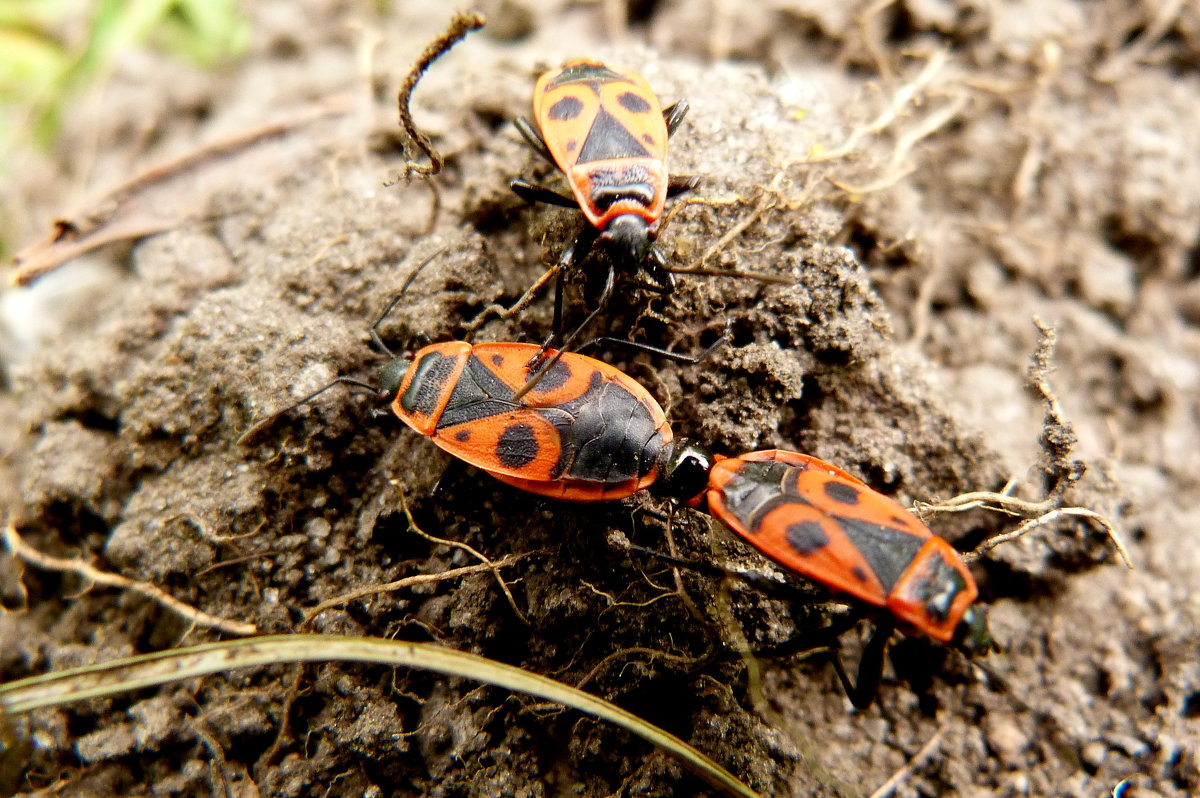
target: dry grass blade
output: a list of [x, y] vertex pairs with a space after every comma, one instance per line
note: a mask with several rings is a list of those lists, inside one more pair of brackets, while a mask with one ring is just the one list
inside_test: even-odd
[[94, 698], [106, 697], [237, 668], [305, 662], [349, 661], [419, 668], [451, 676], [466, 678], [560, 703], [618, 725], [677, 758], [715, 788], [729, 795], [752, 798], [757, 794], [714, 761], [671, 734], [606, 701], [546, 677], [468, 653], [429, 644], [380, 639], [309, 635], [276, 635], [195, 646], [115, 660], [111, 662], [42, 675], [0, 685], [0, 704], [6, 714], [18, 714]]

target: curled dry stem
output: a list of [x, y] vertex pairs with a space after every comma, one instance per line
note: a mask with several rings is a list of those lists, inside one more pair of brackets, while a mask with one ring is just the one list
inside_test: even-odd
[[[498, 571], [503, 568], [525, 559], [529, 554], [513, 554], [496, 561], [491, 560], [466, 544], [432, 536], [420, 529], [413, 518], [401, 489], [400, 494], [401, 505], [411, 529], [430, 541], [462, 549], [481, 561], [479, 564], [457, 568], [433, 574], [418, 574], [381, 584], [366, 585], [325, 600], [304, 612], [304, 623], [308, 624], [319, 614], [334, 607], [369, 596], [397, 591], [418, 585], [430, 584], [480, 573], [489, 572], [493, 574], [518, 618], [527, 623], [527, 619], [516, 605], [514, 597]], [[393, 485], [399, 485], [393, 480]]]
[[411, 160], [406, 161], [402, 178], [407, 182], [414, 174], [423, 177], [432, 177], [443, 169], [444, 160], [441, 154], [434, 146], [430, 138], [416, 126], [411, 114], [411, 97], [417, 85], [431, 64], [447, 52], [470, 33], [483, 27], [486, 21], [482, 14], [474, 12], [456, 14], [441, 36], [429, 43], [404, 80], [397, 95], [398, 118], [399, 124], [409, 143], [429, 159], [428, 167]]

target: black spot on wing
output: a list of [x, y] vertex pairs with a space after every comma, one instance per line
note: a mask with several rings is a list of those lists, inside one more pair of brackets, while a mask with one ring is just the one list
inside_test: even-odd
[[471, 436], [471, 432], [467, 429], [463, 429], [456, 432], [454, 436], [455, 440], [461, 442], [465, 442], [469, 440]]
[[838, 504], [847, 505], [855, 505], [859, 503], [861, 491], [854, 486], [837, 480], [832, 479], [825, 482], [823, 486], [823, 490], [827, 497]]
[[530, 425], [523, 423], [515, 423], [506, 428], [499, 438], [495, 452], [499, 461], [505, 466], [511, 468], [521, 468], [528, 465], [537, 459], [539, 452], [539, 448], [534, 430]]
[[564, 121], [575, 119], [582, 112], [584, 105], [578, 98], [571, 96], [566, 96], [555, 102], [548, 110], [547, 114], [550, 119], [558, 121]]
[[648, 112], [651, 108], [651, 104], [642, 97], [635, 93], [627, 91], [618, 95], [617, 101], [620, 106], [630, 112], [639, 114]]
[[864, 584], [868, 582], [868, 575], [860, 566], [856, 565], [852, 567], [851, 572], [855, 579]]
[[498, 367], [504, 363], [504, 358], [501, 354], [497, 353], [492, 355], [491, 360], [493, 364]]
[[646, 133], [641, 136], [642, 141], [646, 143], [650, 147], [655, 147], [655, 139], [650, 133]]
[[786, 531], [786, 538], [790, 546], [798, 553], [804, 556], [811, 556], [829, 544], [829, 538], [818, 522], [812, 521], [805, 521], [800, 523], [789, 525]]
[[534, 394], [551, 391], [564, 385], [572, 376], [572, 369], [565, 359], [559, 359], [541, 377], [539, 381], [533, 389]]
[[597, 113], [576, 163], [585, 163], [599, 160], [648, 157], [649, 153], [619, 120], [602, 107]]
[[898, 579], [911, 564], [924, 543], [923, 539], [892, 527], [872, 523], [857, 519], [833, 515], [834, 520], [871, 567], [886, 593], [890, 593]]

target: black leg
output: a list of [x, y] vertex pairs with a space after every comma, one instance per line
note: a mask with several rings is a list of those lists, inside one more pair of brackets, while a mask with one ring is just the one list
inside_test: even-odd
[[835, 617], [824, 627], [796, 635], [780, 643], [754, 652], [759, 658], [778, 658], [790, 656], [799, 653], [824, 648], [836, 652], [840, 636], [856, 625], [863, 617], [861, 611], [853, 610]]
[[869, 708], [877, 695], [882, 676], [886, 649], [894, 630], [893, 622], [876, 623], [863, 651], [854, 683], [849, 677], [841, 660], [839, 637], [863, 619], [860, 611], [853, 611], [823, 628], [797, 636], [776, 646], [754, 652], [756, 656], [763, 658], [774, 658], [825, 647], [830, 653], [830, 660], [848, 698], [854, 707], [860, 710]]
[[530, 147], [536, 152], [544, 158], [552, 165], [557, 166], [556, 162], [541, 136], [524, 117], [519, 117], [514, 120], [514, 125]]
[[554, 309], [551, 334], [541, 348], [543, 352], [556, 344], [561, 339], [563, 331], [563, 310], [565, 287], [566, 282], [561, 268], [556, 281]]
[[[563, 338], [564, 298], [566, 275], [576, 262], [590, 251], [598, 236], [598, 231], [590, 225], [585, 225], [584, 229], [578, 234], [575, 240], [561, 255], [557, 266], [558, 274], [556, 279], [554, 312], [551, 333], [544, 342], [538, 355], [530, 361], [530, 369], [535, 368], [546, 350], [556, 346]], [[527, 384], [522, 391], [521, 396], [531, 387]]]
[[674, 134], [674, 133], [686, 115], [690, 107], [686, 99], [682, 98], [675, 103], [663, 109], [664, 122], [666, 122], [668, 137]]
[[[827, 648], [835, 671], [852, 705], [861, 711], [869, 708], [877, 695], [882, 676], [886, 649], [895, 628], [892, 621], [877, 622], [867, 642], [860, 660], [855, 682], [851, 681], [841, 660], [839, 641], [840, 636], [857, 624], [863, 617], [861, 610], [854, 609], [822, 628], [794, 637], [776, 646], [754, 652], [756, 657], [775, 658], [820, 648]], [[747, 572], [735, 570], [705, 561], [689, 561], [629, 543], [628, 550], [650, 555], [663, 562], [707, 575], [736, 578], [771, 597], [787, 601], [810, 600], [791, 585], [774, 579], [760, 572]]]
[[[586, 222], [583, 228], [569, 247], [561, 254], [558, 264], [561, 272], [566, 272], [587, 256], [590, 252], [598, 238], [600, 231]], [[572, 205], [577, 208], [577, 204]]]
[[[563, 313], [565, 282], [560, 268], [556, 281], [554, 309], [551, 332], [543, 342], [538, 352], [527, 364], [527, 369], [533, 371], [539, 368], [547, 350], [557, 346], [562, 337]], [[518, 399], [531, 389], [530, 381], [515, 395], [514, 399]]]
[[672, 198], [693, 189], [699, 184], [700, 180], [697, 176], [675, 175], [669, 177], [667, 188], [667, 197]]
[[614, 293], [616, 281], [616, 269], [610, 262], [605, 275], [605, 280], [597, 304], [597, 310], [604, 308], [609, 304]]
[[728, 342], [728, 338], [723, 336], [699, 354], [692, 355], [675, 352], [652, 346], [647, 344], [609, 336], [601, 336], [590, 340], [576, 348], [576, 352], [581, 353], [587, 349], [602, 345], [615, 345], [647, 353], [674, 361], [689, 364], [695, 364], [703, 360]]
[[561, 207], [578, 209], [579, 205], [573, 197], [567, 196], [547, 187], [530, 183], [521, 179], [515, 179], [509, 182], [510, 189], [520, 197], [529, 202], [538, 202]]
[[777, 580], [762, 572], [737, 570], [703, 560], [687, 560], [631, 543], [627, 546], [630, 551], [645, 554], [662, 562], [709, 576], [734, 578], [773, 598], [790, 602], [809, 598], [802, 594], [792, 585]]
[[456, 458], [452, 457], [447, 464], [432, 487], [429, 493], [430, 498], [439, 498], [446, 485], [456, 479], [460, 478], [467, 468], [466, 463]]
[[527, 367], [532, 373], [524, 385], [513, 394], [508, 401], [517, 402], [531, 391], [559, 361], [573, 343], [583, 329], [603, 310], [603, 305], [593, 310], [575, 330], [563, 340], [561, 346], [549, 360], [543, 360], [547, 347], [543, 347], [541, 351], [530, 360]]
[[882, 676], [885, 652], [893, 631], [893, 626], [890, 622], [876, 625], [868, 640], [860, 660], [857, 676], [857, 684], [851, 685], [841, 661], [840, 654], [835, 648], [833, 652], [833, 661], [835, 669], [851, 703], [859, 710], [864, 710], [870, 707], [877, 695]]
[[675, 289], [675, 279], [668, 267], [665, 255], [656, 247], [651, 247], [650, 254], [643, 267], [646, 272], [660, 287], [659, 292], [665, 294], [671, 294]]

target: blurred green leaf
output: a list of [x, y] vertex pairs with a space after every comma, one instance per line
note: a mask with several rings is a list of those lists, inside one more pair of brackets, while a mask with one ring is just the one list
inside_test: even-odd
[[236, 0], [89, 0], [0, 0], [0, 143], [5, 152], [22, 132], [40, 146], [48, 146], [56, 136], [61, 109], [74, 95], [107, 71], [122, 52], [149, 47], [202, 67], [212, 67], [243, 52], [249, 40], [249, 22]]

